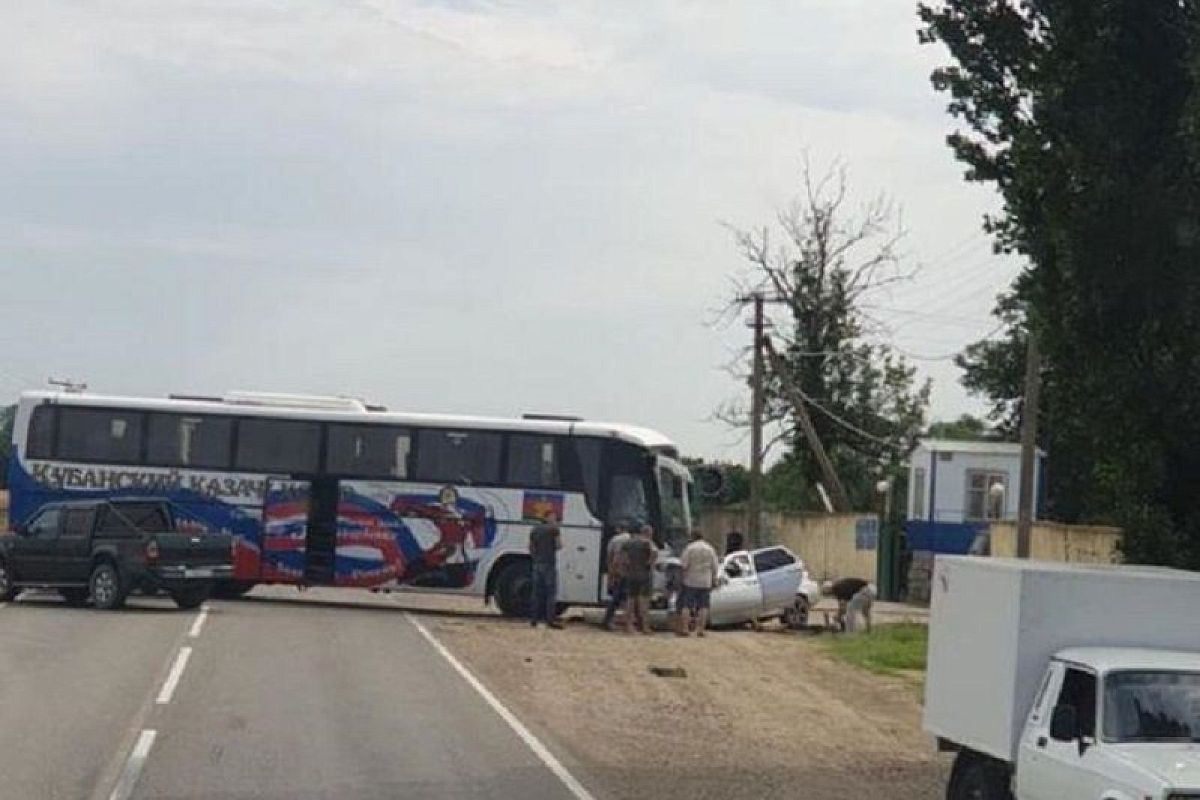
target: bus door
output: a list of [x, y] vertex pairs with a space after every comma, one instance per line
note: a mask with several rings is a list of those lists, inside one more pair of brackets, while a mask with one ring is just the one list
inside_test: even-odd
[[338, 480], [330, 478], [315, 478], [310, 483], [310, 500], [306, 536], [306, 558], [305, 573], [306, 583], [333, 585], [335, 574], [335, 558], [337, 546], [339, 493]]
[[309, 479], [269, 478], [263, 512], [262, 578], [266, 580], [289, 583], [332, 584], [334, 580], [339, 488], [337, 479], [319, 477]]
[[601, 579], [600, 566], [603, 556], [596, 553], [598, 548], [603, 552], [600, 531], [590, 527], [562, 525], [560, 529], [562, 546], [559, 555], [559, 578], [558, 595], [563, 602], [594, 603], [607, 597], [607, 592], [598, 597], [596, 592]]
[[306, 542], [311, 495], [310, 481], [300, 481], [287, 478], [271, 478], [267, 480], [262, 517], [261, 576], [264, 580], [275, 582], [300, 583], [304, 581], [306, 561]]

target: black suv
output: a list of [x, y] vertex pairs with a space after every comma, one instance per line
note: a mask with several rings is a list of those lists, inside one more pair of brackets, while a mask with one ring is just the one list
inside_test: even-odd
[[12, 600], [23, 587], [55, 587], [70, 605], [84, 605], [89, 597], [98, 609], [120, 608], [130, 592], [136, 590], [151, 594], [165, 590], [180, 608], [194, 608], [207, 599], [215, 582], [232, 577], [232, 539], [226, 534], [180, 534], [170, 503], [160, 499], [124, 499], [57, 502], [45, 505], [10, 534], [0, 535], [0, 601]]

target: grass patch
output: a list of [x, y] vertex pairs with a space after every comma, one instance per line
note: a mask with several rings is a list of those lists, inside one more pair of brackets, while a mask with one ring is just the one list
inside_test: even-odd
[[924, 671], [926, 667], [928, 628], [922, 624], [876, 625], [872, 632], [849, 635], [840, 635], [827, 638], [825, 642], [832, 655], [842, 661], [878, 674], [894, 675], [903, 671]]

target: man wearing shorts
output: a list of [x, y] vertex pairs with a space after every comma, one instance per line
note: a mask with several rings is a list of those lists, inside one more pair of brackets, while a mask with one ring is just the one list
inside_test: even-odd
[[706, 542], [698, 531], [693, 531], [691, 540], [680, 556], [683, 586], [680, 600], [681, 612], [679, 619], [678, 636], [688, 636], [694, 618], [696, 634], [703, 638], [708, 619], [711, 592], [716, 582], [719, 569], [719, 558], [713, 547]]
[[633, 633], [634, 620], [640, 620], [642, 632], [649, 635], [651, 631], [649, 623], [649, 603], [652, 585], [653, 568], [657, 557], [657, 550], [652, 540], [652, 527], [646, 523], [622, 548], [621, 569], [626, 596], [625, 623], [625, 633]]
[[619, 522], [615, 527], [617, 532], [610, 540], [606, 550], [606, 564], [608, 580], [609, 599], [606, 608], [603, 623], [606, 629], [613, 630], [616, 611], [624, 605], [626, 597], [622, 572], [621, 556], [623, 547], [632, 537], [625, 524]]

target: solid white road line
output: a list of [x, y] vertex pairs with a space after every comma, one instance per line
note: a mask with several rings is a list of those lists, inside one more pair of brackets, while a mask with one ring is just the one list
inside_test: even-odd
[[169, 703], [184, 671], [193, 649], [185, 646], [181, 648], [157, 697], [156, 704], [162, 704]]
[[127, 800], [131, 796], [149, 753], [157, 735], [155, 730], [145, 729], [141, 733], [123, 768], [119, 779], [108, 800]]
[[564, 785], [577, 800], [595, 800], [590, 793], [558, 760], [538, 738], [510, 711], [439, 641], [427, 630], [423, 624], [410, 614], [404, 614], [418, 631], [434, 648], [477, 692]]
[[189, 631], [188, 637], [192, 638], [198, 638], [202, 628], [207, 618], [208, 610], [205, 606], [201, 610], [195, 619]]

